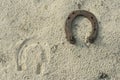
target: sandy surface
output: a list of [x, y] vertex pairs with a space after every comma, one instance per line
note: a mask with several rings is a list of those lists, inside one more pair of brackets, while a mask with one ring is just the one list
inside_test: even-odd
[[[120, 0], [0, 0], [0, 80], [120, 80], [120, 25]], [[99, 24], [99, 34], [97, 39], [95, 43], [87, 47], [85, 42], [85, 38], [90, 33], [91, 27], [90, 21], [83, 17], [79, 17], [75, 20], [73, 24], [74, 28], [74, 34], [77, 40], [77, 44], [73, 45], [68, 42], [65, 37], [66, 37], [64, 29], [65, 21], [70, 12], [74, 10], [79, 10], [77, 9], [86, 10], [91, 12], [97, 17]], [[82, 6], [78, 6], [79, 3]]]

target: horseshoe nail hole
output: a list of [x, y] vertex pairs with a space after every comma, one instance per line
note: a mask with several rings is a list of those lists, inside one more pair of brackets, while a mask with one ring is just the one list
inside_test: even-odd
[[90, 18], [93, 19], [93, 17]]
[[71, 13], [74, 14], [75, 14], [75, 12]]
[[70, 17], [67, 18], [70, 19]]

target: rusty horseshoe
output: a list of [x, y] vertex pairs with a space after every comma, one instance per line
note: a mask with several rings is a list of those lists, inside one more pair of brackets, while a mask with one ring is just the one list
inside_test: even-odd
[[90, 19], [90, 21], [92, 25], [92, 33], [91, 31], [89, 38], [88, 36], [86, 42], [90, 43], [94, 43], [95, 39], [96, 40], [98, 32], [98, 23], [96, 17], [90, 12], [83, 10], [75, 10], [77, 11], [72, 11], [74, 12], [70, 13], [65, 23], [65, 30], [67, 41], [68, 41], [72, 44], [75, 44], [76, 42], [76, 40], [74, 36], [73, 37], [72, 27], [72, 23], [74, 19], [78, 16], [81, 16], [86, 17], [89, 21]]

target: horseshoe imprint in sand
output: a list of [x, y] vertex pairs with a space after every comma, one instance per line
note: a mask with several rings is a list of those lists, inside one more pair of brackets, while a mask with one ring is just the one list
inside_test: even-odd
[[48, 63], [50, 58], [49, 59], [50, 55], [50, 49], [48, 45], [46, 44], [48, 43], [42, 42], [41, 43], [37, 41], [41, 41], [37, 39], [25, 39], [20, 45], [17, 51], [17, 70], [19, 71], [24, 70], [29, 67], [34, 66], [35, 66], [36, 70], [36, 74], [39, 74], [44, 71], [43, 67], [44, 69], [47, 63]]
[[67, 40], [72, 44], [75, 44], [76, 42], [76, 40], [73, 35], [72, 28], [72, 23], [74, 19], [78, 16], [82, 16], [87, 18], [89, 21], [90, 19], [90, 21], [92, 25], [92, 33], [91, 31], [89, 38], [88, 36], [86, 42], [89, 43], [94, 43], [95, 39], [96, 40], [98, 33], [98, 23], [96, 17], [90, 12], [83, 10], [75, 10], [77, 11], [72, 11], [74, 12], [70, 13], [65, 23], [65, 31]]

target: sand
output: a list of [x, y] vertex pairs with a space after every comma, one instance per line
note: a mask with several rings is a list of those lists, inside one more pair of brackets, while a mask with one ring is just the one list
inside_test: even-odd
[[[120, 25], [120, 0], [0, 0], [0, 80], [120, 80]], [[85, 18], [81, 17], [77, 17], [73, 23], [74, 28], [73, 29], [76, 40], [77, 38], [77, 43], [74, 45], [70, 44], [66, 39], [66, 36], [64, 28], [65, 26], [65, 21], [68, 16], [70, 12], [75, 10], [86, 10], [92, 12], [97, 18], [99, 25], [99, 32], [97, 40], [92, 44], [86, 47], [85, 38], [90, 34], [91, 28], [91, 24], [89, 20]]]

